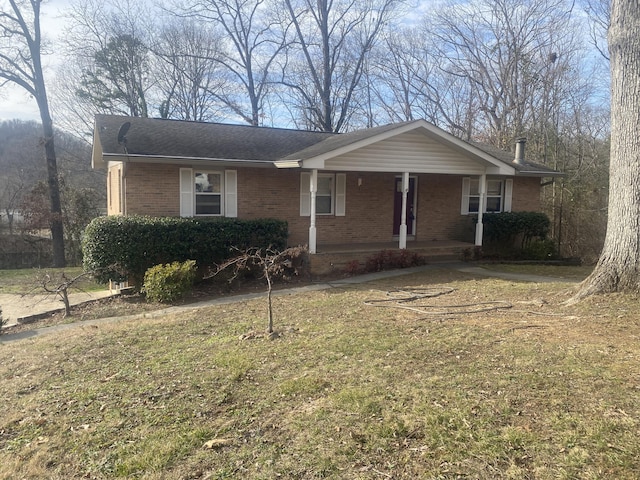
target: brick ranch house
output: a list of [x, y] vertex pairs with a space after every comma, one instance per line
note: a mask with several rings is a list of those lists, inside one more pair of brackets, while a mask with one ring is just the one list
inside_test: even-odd
[[[556, 176], [558, 172], [524, 160], [524, 140], [517, 144], [516, 155], [459, 139], [423, 120], [405, 122], [340, 134], [237, 125], [192, 122], [107, 115], [96, 115], [91, 166], [107, 170], [107, 209], [109, 215], [194, 216], [224, 216], [244, 219], [275, 218], [288, 221], [289, 245], [308, 244], [313, 265], [341, 263], [384, 248], [413, 248], [425, 253], [452, 252], [476, 245], [481, 247], [483, 239], [482, 216], [488, 212], [540, 211], [541, 178]], [[480, 222], [471, 221], [477, 215]]]

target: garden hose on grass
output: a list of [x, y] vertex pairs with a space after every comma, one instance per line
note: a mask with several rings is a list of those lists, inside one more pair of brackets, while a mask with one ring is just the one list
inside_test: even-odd
[[426, 300], [453, 293], [456, 289], [449, 287], [433, 287], [429, 288], [419, 288], [408, 290], [399, 289], [385, 291], [386, 298], [382, 299], [371, 299], [363, 301], [365, 305], [376, 307], [397, 308], [408, 310], [425, 315], [444, 316], [451, 315], [479, 313], [498, 310], [510, 309], [514, 306], [511, 303], [503, 301], [494, 301], [463, 304], [441, 305], [431, 305], [423, 302]]

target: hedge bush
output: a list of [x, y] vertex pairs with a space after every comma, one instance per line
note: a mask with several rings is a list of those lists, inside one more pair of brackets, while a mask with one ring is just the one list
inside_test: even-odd
[[272, 219], [242, 220], [225, 218], [205, 219], [166, 217], [126, 216], [109, 216], [94, 219], [86, 228], [82, 244], [84, 270], [95, 272], [96, 280], [105, 284], [110, 280], [121, 281], [128, 279], [129, 283], [137, 289], [141, 288], [146, 270], [155, 265], [194, 260], [199, 269], [217, 264], [232, 256], [231, 248], [268, 247], [280, 250], [285, 248], [287, 236], [287, 222]]
[[195, 266], [196, 262], [192, 260], [181, 262], [174, 262], [170, 264], [160, 265], [153, 266], [147, 270], [144, 276], [144, 285], [142, 291], [146, 296], [148, 300], [166, 303], [171, 303], [182, 298], [192, 290], [196, 272]]
[[502, 212], [504, 213], [490, 214], [483, 215], [484, 230], [488, 240], [499, 243], [508, 243], [513, 244], [519, 237], [521, 241], [520, 247], [524, 248], [530, 244], [532, 240], [537, 239], [543, 240], [547, 237], [550, 227], [550, 220], [544, 213], [536, 212]]

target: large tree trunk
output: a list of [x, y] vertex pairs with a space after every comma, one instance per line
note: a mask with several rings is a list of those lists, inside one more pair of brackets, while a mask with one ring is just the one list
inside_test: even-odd
[[[56, 156], [54, 144], [53, 128], [51, 119], [48, 115], [42, 115], [45, 153], [47, 170], [47, 178], [51, 207], [51, 215], [50, 226], [52, 238], [53, 256], [53, 266], [59, 268], [66, 267], [63, 225], [61, 202]], [[45, 121], [45, 116], [50, 118]]]
[[611, 19], [608, 36], [611, 65], [611, 149], [608, 217], [607, 230], [604, 247], [595, 270], [584, 282], [576, 297], [580, 298], [591, 294], [618, 291], [640, 291], [640, 133], [637, 128], [640, 123], [640, 32], [640, 4], [635, 0], [612, 0]]
[[62, 212], [57, 163], [54, 140], [54, 132], [42, 70], [39, 56], [34, 56], [34, 86], [36, 93], [36, 99], [39, 109], [42, 123], [47, 174], [47, 181], [50, 200], [50, 229], [52, 238], [53, 256], [53, 267], [61, 268], [66, 266]]

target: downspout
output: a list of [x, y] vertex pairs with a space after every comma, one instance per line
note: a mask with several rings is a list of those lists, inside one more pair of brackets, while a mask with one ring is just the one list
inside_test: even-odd
[[475, 239], [475, 245], [481, 247], [483, 242], [483, 214], [486, 209], [486, 173], [479, 176], [479, 196], [478, 217], [476, 226]]
[[126, 183], [127, 185], [126, 176], [127, 178], [126, 172], [126, 168], [127, 162], [123, 160], [122, 165], [122, 173], [121, 198], [121, 202], [122, 212], [123, 216], [127, 216], [127, 206], [126, 208], [127, 203], [126, 198], [127, 198], [126, 191]]
[[309, 254], [315, 254], [317, 249], [317, 242], [316, 219], [316, 204], [317, 182], [317, 176], [318, 172], [317, 169], [313, 169], [310, 176], [310, 216], [309, 239]]
[[402, 196], [401, 219], [401, 223], [399, 231], [399, 249], [406, 249], [407, 237], [406, 211], [407, 203], [407, 197], [409, 189], [409, 172], [403, 172], [402, 177]]

